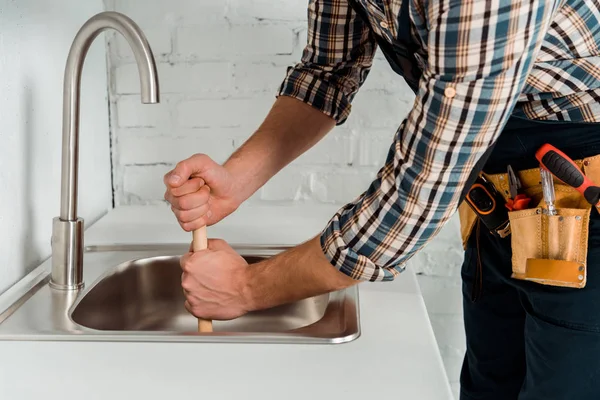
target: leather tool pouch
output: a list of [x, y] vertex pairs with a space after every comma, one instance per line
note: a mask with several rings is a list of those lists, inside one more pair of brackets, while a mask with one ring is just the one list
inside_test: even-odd
[[586, 209], [578, 208], [566, 208], [557, 204], [558, 214], [551, 216], [544, 214], [541, 208], [518, 211], [509, 213], [511, 229], [512, 264], [513, 278], [531, 281], [546, 285], [579, 288], [585, 287], [586, 281], [586, 268], [589, 218], [591, 207]]
[[[550, 216], [544, 213], [545, 205], [540, 181], [539, 168], [518, 172], [525, 193], [532, 198], [529, 209], [509, 212], [511, 234], [509, 238], [511, 242], [512, 254], [512, 278], [531, 281], [546, 285], [576, 288], [582, 288], [586, 286], [589, 220], [592, 207], [579, 192], [555, 179], [556, 203], [558, 215]], [[459, 209], [463, 246], [465, 247], [476, 221], [477, 217], [467, 204], [463, 202]], [[600, 177], [600, 155], [584, 160], [575, 161], [588, 177], [597, 182]], [[507, 199], [508, 193], [508, 178], [506, 174], [484, 175]]]

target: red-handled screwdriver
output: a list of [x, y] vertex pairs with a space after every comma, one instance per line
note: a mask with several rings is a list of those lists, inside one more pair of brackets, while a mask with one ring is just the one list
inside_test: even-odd
[[596, 185], [587, 177], [583, 173], [578, 166], [574, 163], [572, 159], [555, 147], [549, 144], [544, 144], [536, 153], [536, 157], [543, 167], [550, 171], [555, 176], [566, 184], [571, 186], [581, 193], [588, 202], [593, 205], [598, 205], [600, 201], [600, 187]]

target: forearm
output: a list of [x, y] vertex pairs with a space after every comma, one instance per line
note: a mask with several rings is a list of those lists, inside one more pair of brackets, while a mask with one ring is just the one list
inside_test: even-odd
[[354, 285], [360, 282], [336, 270], [325, 257], [321, 249], [319, 238], [318, 237], [286, 251], [268, 260], [248, 266], [247, 277], [244, 291], [249, 303], [254, 310], [263, 309], [346, 288]]
[[227, 161], [224, 166], [234, 175], [241, 191], [240, 195], [244, 200], [249, 197], [279, 171], [300, 155], [309, 149], [327, 134], [335, 125], [335, 120], [309, 105], [292, 97], [280, 96], [276, 101], [264, 121], [258, 129]]
[[[376, 43], [368, 27], [346, 2], [327, 0], [315, 0], [308, 5], [308, 40], [299, 63], [288, 70], [278, 92], [279, 96], [266, 118], [255, 134], [225, 163], [225, 167], [237, 177], [241, 200], [245, 200], [285, 166], [316, 143], [337, 124], [343, 124], [350, 112], [350, 103], [364, 81], [371, 66], [376, 47]], [[340, 51], [339, 43], [344, 43], [344, 51]]]

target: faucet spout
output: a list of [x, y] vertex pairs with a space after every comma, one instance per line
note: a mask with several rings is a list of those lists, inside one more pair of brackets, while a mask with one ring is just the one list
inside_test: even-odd
[[159, 89], [157, 71], [152, 51], [141, 29], [130, 19], [122, 14], [114, 12], [103, 12], [92, 17], [82, 26], [74, 40], [69, 53], [65, 70], [63, 96], [63, 128], [61, 194], [61, 207], [60, 218], [64, 220], [73, 221], [77, 220], [78, 176], [78, 154], [81, 74], [86, 55], [93, 41], [102, 31], [111, 28], [123, 35], [131, 47], [137, 63], [140, 79], [142, 103], [159, 103]]
[[81, 75], [86, 55], [94, 39], [104, 30], [113, 29], [120, 33], [130, 45], [137, 63], [140, 79], [142, 104], [159, 103], [159, 88], [157, 71], [153, 53], [145, 36], [137, 24], [125, 15], [115, 12], [102, 12], [89, 19], [80, 29], [73, 42], [67, 59], [64, 76], [63, 99], [62, 163], [61, 176], [61, 197], [60, 216], [53, 219], [52, 252], [52, 274], [50, 284], [53, 288], [71, 290], [83, 288], [83, 219], [77, 216], [79, 143], [80, 95]]

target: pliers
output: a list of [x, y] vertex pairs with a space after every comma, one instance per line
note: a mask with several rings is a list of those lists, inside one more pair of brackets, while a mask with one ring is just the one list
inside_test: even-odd
[[511, 197], [505, 204], [506, 208], [510, 211], [517, 211], [521, 210], [526, 209], [531, 201], [530, 197], [523, 193], [520, 193], [520, 189], [522, 188], [521, 182], [515, 173], [511, 165], [508, 165], [507, 170], [509, 182], [509, 192]]

